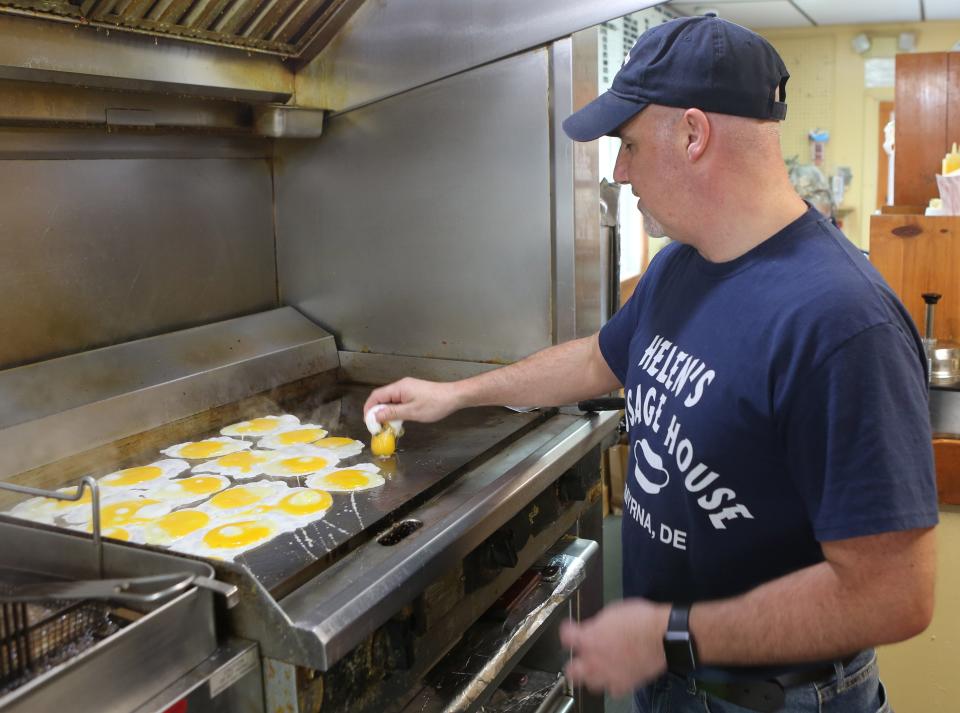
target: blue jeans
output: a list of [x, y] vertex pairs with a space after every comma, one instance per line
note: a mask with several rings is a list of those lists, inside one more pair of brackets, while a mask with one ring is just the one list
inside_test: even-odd
[[[860, 653], [845, 667], [838, 664], [836, 674], [822, 681], [791, 687], [786, 690], [786, 702], [780, 713], [893, 713], [880, 680], [875, 652], [870, 648]], [[635, 698], [635, 709], [640, 713], [751, 713], [749, 709], [733, 704], [697, 689], [695, 681], [671, 674], [667, 674], [639, 692]]]

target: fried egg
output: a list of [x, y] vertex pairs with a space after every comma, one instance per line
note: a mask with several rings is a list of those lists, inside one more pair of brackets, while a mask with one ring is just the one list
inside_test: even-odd
[[[61, 515], [73, 509], [83, 507], [90, 511], [91, 493], [88, 488], [83, 493], [80, 499], [76, 501], [64, 501], [53, 498], [39, 497], [34, 497], [21, 502], [8, 511], [11, 516], [30, 521], [50, 524], [54, 523], [56, 516]], [[76, 493], [76, 487], [65, 487], [56, 491], [65, 494], [72, 495]]]
[[[148, 520], [163, 514], [172, 508], [169, 504], [162, 503], [158, 500], [147, 498], [124, 498], [105, 504], [101, 504], [100, 511], [100, 521], [101, 531], [116, 527], [122, 527]], [[76, 509], [65, 514], [64, 519], [68, 524], [90, 527], [92, 516], [91, 509]]]
[[146, 492], [146, 496], [160, 501], [168, 501], [183, 504], [200, 501], [215, 493], [223, 490], [230, 485], [229, 479], [221, 475], [203, 474], [164, 482]]
[[209, 513], [195, 509], [188, 508], [171, 512], [143, 525], [138, 529], [134, 530], [134, 535], [139, 537], [148, 544], [161, 545], [168, 545], [210, 526], [213, 522], [213, 516]]
[[228, 454], [211, 461], [204, 462], [193, 467], [192, 473], [212, 473], [229, 476], [240, 480], [252, 478], [262, 474], [264, 465], [277, 456], [275, 451], [244, 450]]
[[200, 441], [182, 443], [160, 451], [165, 455], [177, 458], [182, 458], [194, 460], [213, 458], [251, 448], [252, 443], [242, 441], [227, 437], [214, 437]]
[[339, 462], [339, 457], [334, 451], [306, 446], [297, 446], [276, 452], [276, 457], [262, 467], [265, 474], [276, 477], [297, 477], [311, 475], [331, 468]]
[[175, 459], [164, 459], [146, 466], [133, 467], [114, 472], [104, 476], [98, 480], [99, 487], [105, 489], [147, 490], [153, 487], [160, 481], [168, 480], [178, 475], [190, 467], [186, 461]]
[[[69, 516], [73, 522], [81, 522], [85, 519], [89, 520], [92, 512], [91, 501], [91, 491], [86, 489], [79, 500], [71, 501], [59, 500], [54, 498], [34, 497], [17, 504], [8, 514], [21, 519], [48, 524], [55, 524], [56, 518]], [[100, 506], [119, 498], [128, 497], [135, 497], [136, 494], [126, 494], [122, 492], [105, 490], [100, 493]], [[76, 486], [59, 488], [57, 492], [73, 496], [76, 492]]]
[[240, 554], [267, 542], [284, 530], [281, 523], [267, 515], [248, 519], [238, 519], [212, 527], [177, 542], [171, 548], [177, 551], [209, 558], [230, 561]]
[[333, 497], [326, 491], [309, 488], [291, 488], [277, 500], [271, 504], [260, 506], [261, 510], [278, 516], [310, 521], [321, 517], [333, 504]]
[[259, 438], [269, 434], [299, 426], [301, 421], [295, 416], [286, 414], [278, 416], [271, 415], [240, 422], [225, 427], [220, 430], [221, 435], [243, 438]]
[[259, 441], [258, 447], [268, 449], [280, 449], [293, 446], [310, 444], [327, 436], [327, 431], [316, 424], [302, 424], [298, 427], [267, 435]]
[[345, 492], [365, 490], [382, 486], [385, 482], [384, 478], [379, 474], [379, 469], [376, 465], [369, 463], [363, 463], [344, 468], [336, 469], [329, 472], [316, 474], [307, 478], [306, 483], [309, 488], [328, 491]]
[[342, 459], [358, 455], [362, 452], [364, 445], [362, 442], [351, 438], [334, 436], [328, 436], [312, 443], [313, 447], [329, 450], [334, 452]]
[[267, 481], [256, 481], [234, 486], [218, 492], [198, 508], [219, 517], [224, 514], [232, 514], [239, 510], [249, 508], [286, 490], [287, 486], [283, 482]]

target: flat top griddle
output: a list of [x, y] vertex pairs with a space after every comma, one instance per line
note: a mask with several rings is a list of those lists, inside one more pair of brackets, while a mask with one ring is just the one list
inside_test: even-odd
[[[383, 530], [417, 505], [430, 498], [467, 466], [482, 460], [548, 417], [549, 413], [516, 413], [504, 408], [486, 407], [462, 410], [437, 424], [406, 423], [406, 433], [398, 442], [398, 452], [390, 459], [377, 459], [369, 452], [369, 436], [362, 418], [362, 407], [372, 387], [365, 385], [339, 383], [296, 401], [276, 404], [282, 411], [298, 416], [301, 421], [320, 424], [333, 435], [350, 436], [367, 444], [362, 454], [340, 461], [338, 468], [364, 462], [372, 462], [379, 466], [387, 482], [383, 487], [352, 493], [332, 493], [333, 505], [321, 518], [302, 528], [279, 535], [272, 540], [237, 557], [235, 563], [244, 565], [257, 580], [275, 596], [289, 590], [320, 571], [337, 558], [331, 553], [348, 551], [356, 538], [358, 543]], [[212, 560], [205, 560], [219, 570], [230, 565]], [[216, 433], [194, 435], [196, 440]], [[291, 486], [304, 484], [286, 479]]]

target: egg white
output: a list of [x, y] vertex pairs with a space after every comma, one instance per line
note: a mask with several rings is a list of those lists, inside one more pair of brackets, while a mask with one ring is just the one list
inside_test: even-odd
[[[263, 474], [265, 464], [277, 457], [278, 451], [270, 451], [250, 449], [220, 456], [212, 460], [201, 463], [192, 468], [191, 472], [195, 474], [211, 473], [229, 476], [235, 480], [242, 480], [254, 478]], [[261, 462], [254, 463], [247, 467], [240, 465], [224, 465], [221, 460], [250, 455], [252, 460], [261, 459]]]
[[[355, 492], [379, 487], [385, 484], [385, 480], [380, 474], [380, 469], [372, 463], [363, 463], [334, 469], [330, 471], [309, 476], [306, 481], [307, 487], [319, 490], [334, 492]], [[331, 478], [344, 471], [361, 471], [365, 479], [364, 483], [355, 487], [345, 486], [335, 482], [331, 482]]]
[[[178, 505], [200, 502], [229, 487], [231, 482], [226, 476], [212, 474], [201, 474], [183, 478], [175, 479], [158, 484], [145, 493], [145, 497]], [[188, 486], [198, 478], [209, 479], [213, 489], [209, 489], [204, 492], [191, 492]]]
[[[298, 427], [300, 422], [298, 417], [287, 414], [276, 416], [270, 415], [244, 421], [229, 425], [219, 430], [222, 435], [240, 438], [257, 439], [279, 431]], [[273, 421], [272, 427], [265, 429], [259, 429], [251, 430], [251, 427], [255, 427], [268, 420]]]
[[312, 430], [316, 430], [318, 433], [313, 441], [326, 437], [328, 432], [321, 426], [314, 424], [301, 424], [295, 427], [288, 428], [270, 434], [262, 438], [258, 443], [259, 448], [272, 450], [289, 448], [304, 445], [308, 445], [310, 441], [286, 442], [285, 438], [290, 438], [292, 434], [303, 431]]
[[[332, 451], [338, 455], [340, 459], [344, 459], [358, 455], [361, 453], [364, 447], [364, 443], [355, 439], [329, 435], [311, 444], [312, 447], [319, 448]], [[342, 439], [344, 443], [330, 443], [330, 441], [338, 441]]]
[[[162, 450], [161, 453], [176, 458], [185, 458], [191, 460], [205, 460], [211, 458], [217, 458], [227, 454], [250, 448], [253, 443], [222, 436], [218, 436], [194, 442], [194, 441], [178, 444]], [[190, 447], [202, 443], [219, 443], [223, 444], [221, 449], [212, 454], [206, 455], [191, 455], [187, 449]]]
[[[186, 461], [178, 459], [165, 459], [143, 466], [119, 470], [101, 477], [97, 482], [102, 491], [111, 490], [145, 491], [153, 488], [159, 483], [175, 477], [190, 467]], [[155, 468], [160, 470], [160, 475], [143, 479], [138, 478], [136, 473], [142, 469]]]

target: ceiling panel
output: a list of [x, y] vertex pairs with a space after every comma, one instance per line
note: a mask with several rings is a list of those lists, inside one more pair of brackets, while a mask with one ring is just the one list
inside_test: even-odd
[[[920, 0], [793, 0], [796, 4], [819, 25], [834, 24], [848, 24], [898, 22], [915, 22], [921, 20], [920, 7]], [[955, 5], [960, 4], [957, 0], [945, 0]]]
[[716, 10], [719, 16], [741, 25], [753, 28], [761, 28], [803, 26], [811, 26], [806, 18], [787, 0], [767, 0], [741, 1], [714, 0], [705, 2], [674, 2], [670, 5], [684, 14], [693, 15], [701, 14], [707, 10]]
[[960, 20], [960, 2], [957, 0], [923, 0], [925, 9], [925, 16], [927, 20]]

